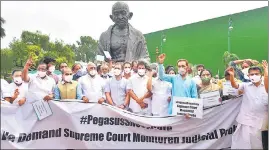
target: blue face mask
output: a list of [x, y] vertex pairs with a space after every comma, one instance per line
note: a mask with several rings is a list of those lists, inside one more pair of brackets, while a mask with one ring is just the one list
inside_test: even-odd
[[87, 73], [82, 71], [84, 70], [81, 69], [79, 70], [78, 70], [76, 74], [73, 75], [73, 80], [77, 80], [78, 79]]

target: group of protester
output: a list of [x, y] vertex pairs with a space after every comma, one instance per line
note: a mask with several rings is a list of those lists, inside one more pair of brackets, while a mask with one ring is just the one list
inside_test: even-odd
[[[267, 107], [268, 105], [268, 65], [266, 61], [262, 61], [264, 73], [262, 75], [262, 69], [256, 66], [258, 62], [250, 59], [231, 61], [229, 66], [225, 71], [225, 77], [222, 79], [214, 79], [211, 71], [201, 64], [196, 67], [197, 72], [195, 77], [190, 75], [191, 69], [186, 59], [179, 59], [176, 66], [178, 71], [174, 67], [170, 65], [165, 68], [163, 64], [166, 57], [165, 53], [158, 56], [158, 63], [148, 63], [144, 61], [137, 61], [121, 63], [109, 60], [109, 63], [96, 64], [89, 61], [85, 72], [80, 64], [74, 64], [70, 69], [66, 63], [60, 63], [59, 70], [63, 73], [59, 75], [54, 74], [55, 68], [55, 60], [46, 58], [43, 62], [38, 65], [36, 74], [29, 74], [29, 68], [33, 65], [33, 61], [31, 57], [27, 60], [23, 70], [14, 70], [12, 73], [13, 82], [9, 84], [3, 79], [1, 79], [1, 103], [5, 103], [22, 106], [26, 103], [32, 103], [38, 100], [44, 100], [79, 99], [86, 103], [91, 102], [106, 103], [125, 110], [138, 114], [158, 116], [166, 116], [172, 114], [173, 97], [180, 97], [199, 98], [201, 94], [209, 92], [218, 91], [223, 100], [231, 99], [239, 95], [243, 95], [243, 99], [240, 111], [237, 118], [238, 126], [233, 138], [232, 148], [260, 148], [261, 143], [261, 139], [258, 133], [262, 130], [263, 126], [268, 120], [265, 119], [268, 113]], [[225, 85], [229, 84], [235, 89], [234, 94], [225, 94]], [[188, 115], [184, 116], [189, 119]]]

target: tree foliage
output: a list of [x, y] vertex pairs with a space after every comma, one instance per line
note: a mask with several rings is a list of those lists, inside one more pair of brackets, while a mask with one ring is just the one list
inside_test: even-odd
[[[66, 44], [61, 40], [50, 41], [49, 35], [43, 34], [39, 31], [33, 32], [27, 31], [23, 31], [19, 39], [15, 38], [10, 42], [8, 49], [1, 49], [1, 70], [6, 74], [16, 67], [22, 68], [25, 63], [30, 55], [31, 55], [34, 61], [33, 70], [39, 62], [43, 60], [45, 56], [47, 56], [56, 59], [56, 66], [63, 62], [67, 63], [70, 66], [74, 64], [75, 60], [78, 61], [82, 60], [82, 61], [86, 62], [90, 61], [94, 61], [97, 49], [97, 42], [89, 36], [81, 36], [79, 40], [74, 44]], [[3, 21], [1, 17], [1, 26], [3, 22], [4, 24], [4, 19]], [[2, 36], [2, 29], [1, 27], [1, 38]], [[1, 72], [2, 76], [4, 74]]]
[[232, 61], [239, 60], [239, 57], [235, 54], [231, 53], [227, 51], [225, 52], [224, 53], [223, 58], [223, 62], [225, 66], [223, 67], [227, 68], [228, 67], [230, 62]]
[[1, 34], [0, 32], [1, 36], [0, 34], [1, 38], [2, 38], [6, 36], [5, 31], [4, 27], [3, 29], [3, 23], [4, 25], [5, 21], [1, 16], [1, 21], [0, 19], [1, 23], [1, 32], [0, 30]]
[[86, 62], [90, 61], [94, 61], [95, 59], [95, 57], [97, 53], [97, 41], [96, 41], [89, 36], [81, 36], [79, 41], [77, 41], [77, 43], [78, 47], [74, 49], [75, 51], [76, 56], [76, 60], [81, 61], [79, 60]]

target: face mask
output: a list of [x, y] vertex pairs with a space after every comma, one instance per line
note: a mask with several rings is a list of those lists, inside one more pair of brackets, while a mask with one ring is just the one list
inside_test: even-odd
[[46, 72], [40, 71], [36, 72], [38, 73], [38, 75], [42, 78], [46, 76]]
[[92, 76], [95, 76], [97, 72], [95, 71], [97, 70], [92, 70], [88, 73]]
[[66, 82], [71, 82], [73, 77], [72, 75], [67, 75], [69, 76], [65, 76], [64, 78]]
[[203, 84], [204, 83], [209, 83], [211, 79], [207, 77], [203, 77], [205, 78], [201, 78]]
[[180, 75], [184, 75], [186, 73], [186, 69], [182, 68], [180, 68], [179, 67], [178, 72]]
[[131, 69], [129, 68], [125, 68], [124, 71], [127, 75], [128, 74], [131, 72]]
[[53, 73], [55, 70], [55, 66], [53, 66], [49, 68], [49, 72]]
[[201, 71], [198, 71], [198, 75], [202, 74], [201, 73]]
[[121, 70], [117, 69], [113, 69], [115, 70], [113, 72], [115, 76], [119, 76], [121, 74]]
[[19, 84], [21, 84], [23, 82], [21, 77], [14, 77], [14, 83]]
[[251, 82], [256, 83], [260, 81], [261, 79], [261, 75], [254, 75], [249, 77], [251, 81]]
[[140, 76], [144, 76], [146, 71], [145, 69], [138, 69], [138, 73]]

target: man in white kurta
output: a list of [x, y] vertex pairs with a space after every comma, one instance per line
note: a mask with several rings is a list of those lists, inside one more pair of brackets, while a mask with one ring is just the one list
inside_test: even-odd
[[232, 86], [240, 91], [244, 91], [243, 98], [241, 106], [240, 111], [236, 119], [238, 123], [237, 129], [233, 135], [232, 140], [232, 144], [231, 149], [262, 149], [262, 141], [261, 132], [263, 125], [268, 121], [264, 119], [268, 114], [268, 93], [266, 92], [264, 83], [261, 79], [261, 72], [260, 68], [256, 67], [249, 68], [249, 77], [252, 82], [248, 82], [240, 83], [239, 85], [235, 82], [234, 77], [234, 69], [229, 70], [230, 78]]
[[[26, 95], [28, 91], [28, 83], [23, 82], [21, 75], [22, 77], [22, 71], [18, 70], [14, 70], [12, 73], [12, 77], [13, 81], [8, 87], [11, 93], [13, 100], [12, 104], [17, 106], [21, 106], [25, 103], [26, 99]], [[16, 96], [16, 91], [19, 94], [17, 95]]]
[[151, 99], [149, 95], [150, 92], [149, 92], [147, 88], [148, 76], [146, 76], [146, 65], [145, 63], [141, 61], [142, 62], [138, 62], [138, 73], [132, 76], [129, 80], [129, 82], [127, 86], [127, 90], [129, 91], [130, 97], [130, 101], [129, 108], [131, 108], [134, 113], [145, 115], [151, 115]]
[[10, 98], [11, 96], [11, 94], [8, 87], [9, 85], [9, 84], [6, 80], [2, 79], [1, 80], [1, 88], [0, 86], [1, 94], [1, 103], [5, 103], [9, 104], [10, 103], [3, 98], [8, 97]]
[[148, 82], [148, 86], [147, 84], [148, 90], [152, 92], [152, 112], [153, 116], [168, 116], [168, 105], [171, 99], [172, 88], [172, 84], [168, 82], [160, 80], [157, 74], [157, 64], [152, 64], [151, 67], [152, 71], [149, 75], [149, 81], [151, 80], [152, 82]]
[[94, 63], [90, 62], [89, 61], [87, 68], [87, 70], [88, 74], [83, 76], [80, 79], [79, 77], [78, 83], [81, 85], [82, 89], [82, 93], [86, 98], [82, 100], [85, 102], [97, 102], [101, 103], [105, 101], [105, 84], [106, 84], [105, 80], [98, 75], [97, 74], [96, 66]]

